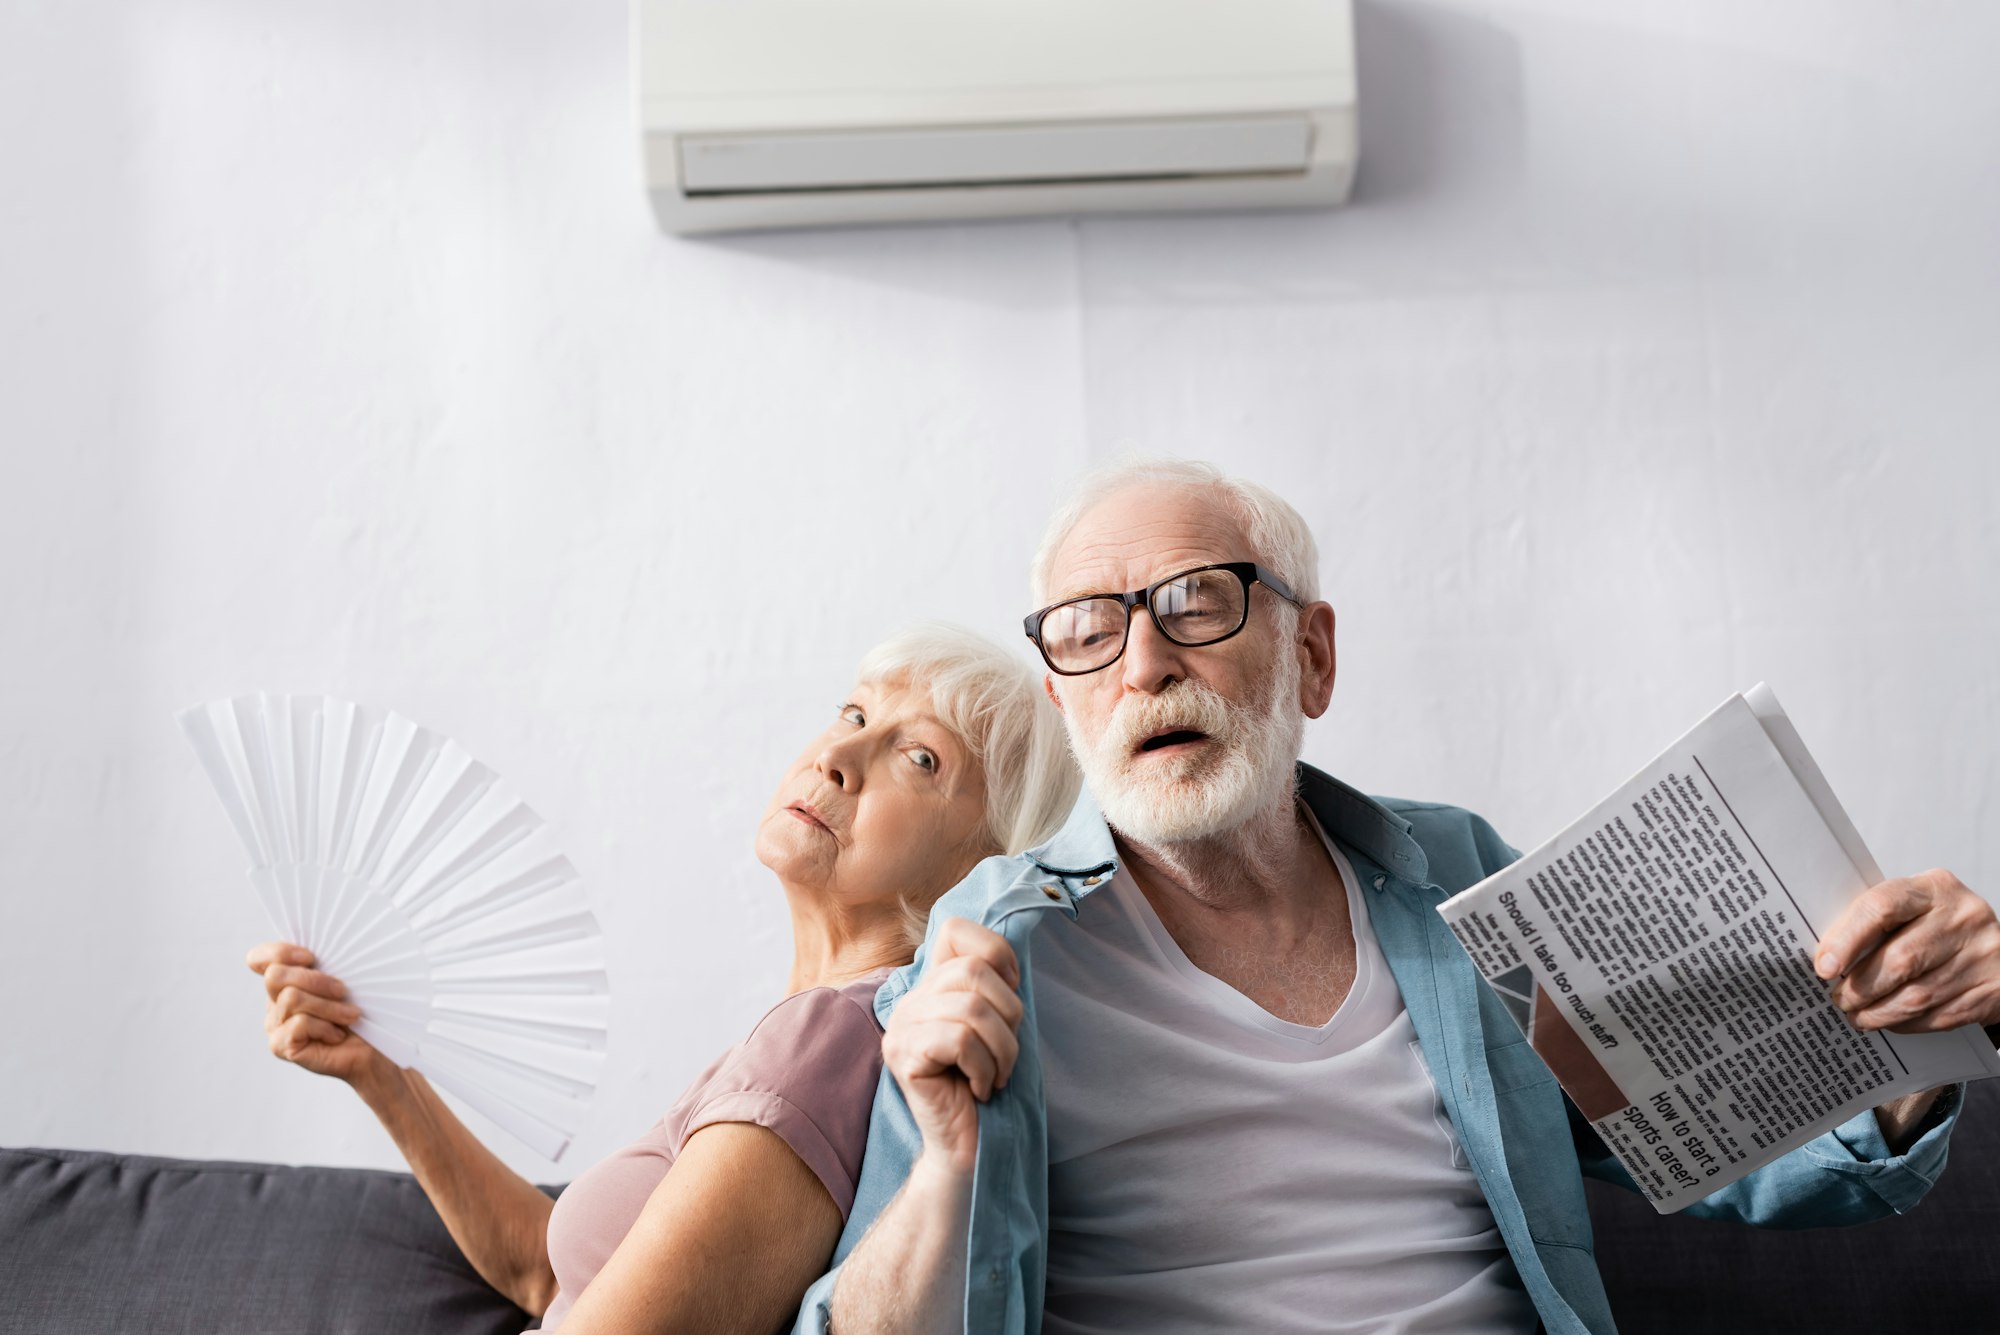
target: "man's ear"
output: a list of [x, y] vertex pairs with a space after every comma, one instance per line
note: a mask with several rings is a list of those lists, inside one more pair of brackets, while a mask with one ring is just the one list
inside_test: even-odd
[[1336, 675], [1335, 614], [1329, 603], [1317, 600], [1301, 610], [1297, 645], [1302, 667], [1299, 689], [1299, 705], [1306, 717], [1315, 719], [1321, 716], [1329, 705]]
[[1055, 688], [1053, 674], [1045, 673], [1043, 682], [1045, 694], [1060, 714], [1063, 709], [1063, 704]]

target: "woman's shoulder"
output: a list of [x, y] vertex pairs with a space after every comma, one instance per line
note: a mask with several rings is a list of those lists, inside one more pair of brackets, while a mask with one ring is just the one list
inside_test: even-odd
[[873, 1012], [872, 997], [880, 977], [841, 985], [809, 988], [792, 994], [770, 1009], [705, 1082], [704, 1101], [730, 1092], [759, 1092], [782, 1099], [818, 1119], [823, 1110], [869, 1105], [881, 1066], [881, 1027]]
[[885, 968], [842, 984], [811, 987], [789, 995], [764, 1014], [739, 1049], [746, 1054], [762, 1048], [790, 1048], [802, 1040], [815, 1043], [879, 1045], [882, 1027], [874, 1009], [874, 995], [891, 971]]
[[780, 1001], [684, 1100], [667, 1122], [677, 1144], [703, 1126], [724, 1121], [757, 1123], [779, 1134], [820, 1179], [844, 1214], [850, 1206], [881, 1066], [881, 1031], [871, 1000], [883, 974], [841, 985], [805, 989]]

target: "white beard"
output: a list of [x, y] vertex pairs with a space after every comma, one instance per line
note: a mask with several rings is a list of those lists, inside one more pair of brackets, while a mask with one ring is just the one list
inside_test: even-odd
[[[1186, 678], [1157, 695], [1133, 695], [1121, 700], [1101, 736], [1091, 743], [1070, 732], [1071, 745], [1088, 786], [1110, 826], [1141, 845], [1168, 846], [1206, 839], [1239, 828], [1261, 812], [1293, 795], [1305, 721], [1296, 701], [1301, 672], [1295, 653], [1283, 651], [1270, 677], [1267, 698], [1254, 704], [1236, 705], [1205, 684]], [[1171, 727], [1199, 731], [1209, 738], [1192, 756], [1156, 759], [1133, 750], [1144, 739]]]

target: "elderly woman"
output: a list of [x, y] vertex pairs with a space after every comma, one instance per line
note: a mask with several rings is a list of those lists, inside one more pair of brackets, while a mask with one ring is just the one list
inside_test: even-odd
[[786, 771], [757, 828], [756, 853], [785, 890], [794, 938], [787, 995], [736, 1045], [707, 1067], [646, 1135], [576, 1178], [557, 1204], [508, 1168], [463, 1126], [417, 1071], [398, 1068], [348, 1028], [361, 1014], [303, 947], [271, 942], [248, 954], [270, 998], [266, 1026], [275, 1055], [350, 1084], [385, 1125], [470, 1262], [498, 1290], [567, 1335], [615, 1331], [771, 1331], [789, 1323], [808, 1285], [826, 1269], [851, 1204], [882, 1054], [871, 998], [889, 970], [912, 959], [932, 903], [987, 855], [1019, 853], [1055, 832], [1079, 789], [1059, 722], [1027, 663], [968, 632], [938, 626], [905, 633], [865, 656], [852, 694]]

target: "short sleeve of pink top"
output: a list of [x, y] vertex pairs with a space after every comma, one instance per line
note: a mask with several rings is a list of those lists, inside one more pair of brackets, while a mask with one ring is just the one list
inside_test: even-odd
[[774, 1130], [815, 1174], [845, 1216], [851, 1207], [881, 1063], [881, 1029], [873, 1010], [873, 996], [889, 971], [883, 970], [838, 988], [820, 987], [791, 995], [767, 1013], [745, 1040], [710, 1064], [646, 1135], [579, 1175], [557, 1200], [548, 1227], [548, 1250], [559, 1290], [543, 1320], [543, 1330], [556, 1329], [579, 1294], [610, 1259], [692, 1134], [717, 1122], [748, 1122]]

